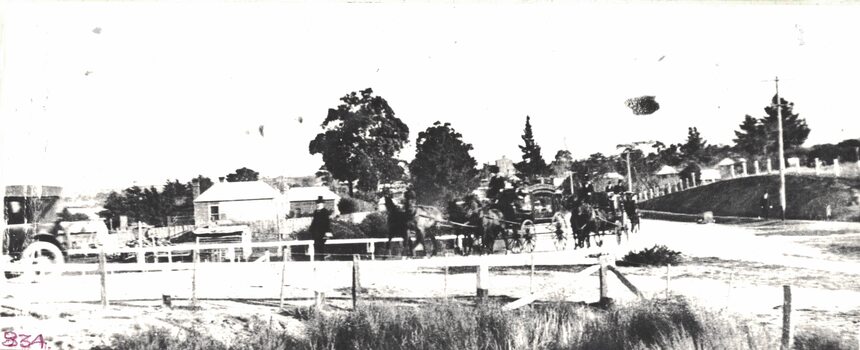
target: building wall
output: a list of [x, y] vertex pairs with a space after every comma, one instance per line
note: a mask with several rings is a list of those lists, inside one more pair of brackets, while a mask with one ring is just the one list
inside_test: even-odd
[[[316, 200], [312, 201], [291, 201], [289, 207], [291, 215], [295, 218], [300, 209], [301, 215], [299, 216], [309, 216], [315, 211], [316, 207]], [[325, 207], [333, 212], [337, 211], [336, 207], [335, 200], [325, 200]]]
[[289, 208], [289, 203], [280, 199], [267, 199], [263, 200], [248, 200], [198, 203], [194, 203], [195, 221], [195, 225], [199, 226], [204, 225], [211, 224], [209, 208], [214, 205], [218, 205], [222, 219], [237, 222], [262, 221], [268, 221], [283, 220]]

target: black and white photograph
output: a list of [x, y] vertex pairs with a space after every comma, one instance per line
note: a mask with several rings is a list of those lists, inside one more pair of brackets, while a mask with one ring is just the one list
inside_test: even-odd
[[383, 350], [388, 349], [515, 350], [775, 349], [786, 350], [860, 350], [860, 119], [853, 104], [860, 91], [860, 3], [844, 1], [319, 1], [118, 1], [0, 0], [0, 243], [0, 350], [41, 349]]

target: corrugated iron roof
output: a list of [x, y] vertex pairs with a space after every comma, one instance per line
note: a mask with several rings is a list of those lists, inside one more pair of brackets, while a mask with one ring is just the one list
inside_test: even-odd
[[312, 187], [296, 187], [290, 188], [287, 192], [287, 197], [289, 201], [315, 201], [320, 196], [322, 196], [324, 200], [333, 200], [337, 201], [340, 197], [329, 189], [328, 187], [320, 186], [316, 186]]
[[194, 200], [195, 203], [208, 202], [215, 202], [244, 200], [272, 199], [282, 194], [267, 184], [261, 181], [246, 181], [244, 182], [230, 182], [216, 183]]

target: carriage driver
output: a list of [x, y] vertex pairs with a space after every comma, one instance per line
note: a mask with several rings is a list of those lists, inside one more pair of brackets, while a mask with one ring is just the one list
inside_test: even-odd
[[587, 203], [591, 203], [592, 195], [594, 192], [594, 186], [591, 181], [588, 173], [584, 174], [580, 190], [580, 194], [579, 196], [581, 200]]
[[506, 182], [504, 178], [498, 174], [499, 170], [498, 166], [493, 165], [489, 167], [492, 174], [491, 178], [490, 178], [487, 191], [487, 198], [493, 200], [497, 199], [500, 193], [504, 190]]

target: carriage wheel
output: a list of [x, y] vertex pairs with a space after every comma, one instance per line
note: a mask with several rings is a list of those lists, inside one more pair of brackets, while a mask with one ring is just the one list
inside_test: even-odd
[[505, 235], [504, 239], [506, 247], [506, 251], [509, 251], [513, 253], [520, 253], [523, 248], [523, 238], [519, 232], [515, 232], [510, 229], [505, 229]]
[[523, 248], [525, 251], [530, 253], [534, 251], [535, 247], [536, 233], [536, 229], [534, 223], [530, 220], [524, 220], [521, 227], [523, 232], [521, 240], [523, 241]]
[[[26, 265], [32, 265], [33, 269], [27, 271], [22, 274], [26, 279], [35, 279], [41, 276], [48, 275], [51, 269], [51, 265], [64, 263], [64, 257], [60, 249], [55, 245], [48, 242], [36, 241], [28, 245], [22, 253], [19, 263]], [[45, 270], [39, 269], [39, 267], [44, 267]]]

